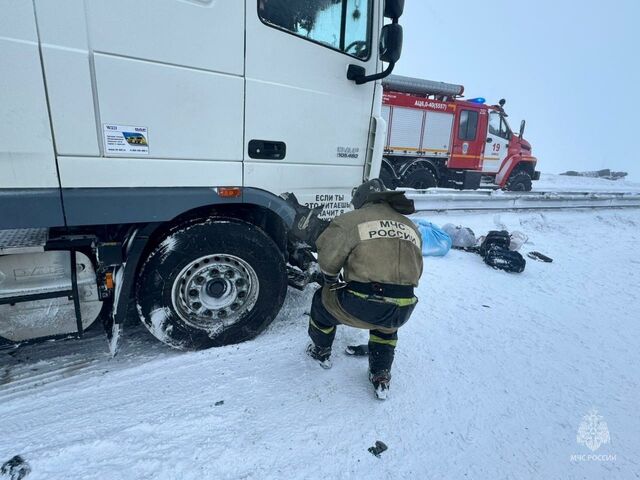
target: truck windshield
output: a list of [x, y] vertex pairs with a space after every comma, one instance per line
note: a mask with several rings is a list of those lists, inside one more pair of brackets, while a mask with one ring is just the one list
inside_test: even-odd
[[370, 55], [372, 12], [371, 0], [258, 0], [258, 12], [262, 20], [271, 26], [286, 30], [298, 36], [364, 60], [368, 59]]
[[500, 136], [506, 139], [510, 139], [512, 134], [511, 130], [504, 115], [501, 115], [501, 119]]
[[490, 113], [489, 126], [489, 132], [494, 135], [507, 139], [511, 138], [511, 131], [509, 127], [505, 117], [497, 112], [493, 111]]

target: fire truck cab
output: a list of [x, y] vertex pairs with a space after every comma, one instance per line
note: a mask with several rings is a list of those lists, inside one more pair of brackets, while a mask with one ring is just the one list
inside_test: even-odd
[[537, 160], [532, 155], [531, 144], [523, 138], [525, 122], [521, 123], [519, 134], [514, 133], [508, 122], [503, 99], [496, 105], [488, 106], [482, 98], [466, 100], [460, 98], [464, 90], [463, 86], [397, 76], [391, 76], [384, 81], [383, 114], [388, 123], [381, 177], [389, 186], [422, 189], [433, 187], [445, 187], [461, 189], [475, 189], [483, 185], [517, 191], [531, 191], [533, 181], [540, 177], [535, 168]]

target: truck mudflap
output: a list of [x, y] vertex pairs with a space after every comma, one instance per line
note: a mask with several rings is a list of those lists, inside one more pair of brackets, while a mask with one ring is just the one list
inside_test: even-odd
[[109, 351], [112, 357], [116, 356], [119, 350], [119, 341], [121, 336], [122, 328], [121, 324], [114, 323], [113, 315], [104, 315], [103, 325], [104, 329], [107, 340]]
[[532, 180], [536, 181], [540, 179], [541, 172], [539, 171], [534, 171], [534, 176], [533, 174]]
[[110, 315], [106, 315], [103, 324], [111, 355], [114, 356], [118, 353], [119, 346], [119, 342], [123, 329], [123, 325], [126, 318], [127, 310], [133, 294], [136, 277], [141, 258], [151, 236], [161, 224], [159, 223], [150, 223], [133, 232], [128, 242], [128, 249], [125, 262], [122, 266], [117, 268], [114, 274], [114, 282], [115, 286], [113, 307]]

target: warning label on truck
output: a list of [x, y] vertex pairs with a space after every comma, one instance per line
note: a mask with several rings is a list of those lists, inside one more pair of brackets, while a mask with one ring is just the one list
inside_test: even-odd
[[315, 201], [307, 202], [304, 205], [310, 208], [315, 208], [321, 206], [325, 207], [319, 217], [323, 219], [331, 219], [349, 210], [350, 208], [350, 201], [346, 199], [346, 195], [342, 194], [331, 194], [328, 193], [324, 194], [316, 194], [314, 200]]
[[146, 127], [117, 125], [113, 124], [104, 124], [103, 126], [105, 153], [110, 154], [124, 154], [149, 155], [148, 129]]

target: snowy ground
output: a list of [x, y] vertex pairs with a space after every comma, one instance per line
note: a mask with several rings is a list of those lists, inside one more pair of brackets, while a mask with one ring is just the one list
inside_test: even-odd
[[577, 177], [542, 173], [540, 180], [533, 182], [533, 191], [554, 192], [554, 191], [571, 192], [577, 191], [582, 192], [640, 192], [640, 183], [625, 179], [613, 181], [599, 178]]
[[[346, 328], [338, 329], [333, 370], [323, 371], [303, 355], [311, 290], [289, 293], [284, 312], [267, 331], [253, 342], [196, 353], [179, 353], [164, 347], [139, 328], [129, 328], [121, 356], [110, 360], [98, 331], [87, 340], [51, 343], [0, 354], [0, 463], [19, 453], [30, 462], [33, 472], [27, 479], [183, 479], [350, 478], [553, 479], [640, 478], [640, 370], [640, 255], [640, 210], [609, 210], [538, 213], [440, 214], [429, 217], [436, 223], [466, 224], [480, 234], [497, 227], [524, 231], [531, 241], [522, 250], [538, 250], [554, 258], [552, 265], [530, 261], [520, 276], [492, 270], [473, 254], [455, 251], [442, 258], [428, 258], [419, 292], [420, 305], [400, 336], [390, 400], [375, 401], [366, 379], [366, 360], [350, 358], [340, 353], [347, 344], [366, 340], [364, 332]], [[579, 424], [592, 407], [606, 420], [611, 441], [595, 451], [600, 460], [571, 460], [571, 455], [590, 455], [591, 451], [576, 441]], [[390, 447], [379, 459], [366, 451], [379, 439]]]

